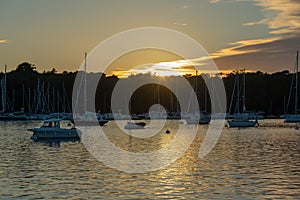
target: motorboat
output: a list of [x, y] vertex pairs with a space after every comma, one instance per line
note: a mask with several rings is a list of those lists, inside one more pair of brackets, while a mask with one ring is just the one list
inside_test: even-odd
[[240, 127], [241, 128], [254, 127], [259, 124], [258, 123], [257, 119], [255, 120], [238, 118], [239, 119], [236, 119], [228, 120], [228, 123], [229, 127], [234, 128], [238, 128]]
[[45, 139], [80, 139], [78, 130], [73, 126], [72, 126], [69, 128], [63, 128], [61, 127], [61, 123], [62, 119], [48, 119], [50, 120], [45, 120], [40, 128], [36, 128], [28, 129], [28, 130], [33, 132], [33, 134], [31, 137], [32, 140]]
[[123, 127], [126, 129], [143, 129], [145, 127], [146, 123], [144, 122], [136, 122], [128, 121], [126, 125]]

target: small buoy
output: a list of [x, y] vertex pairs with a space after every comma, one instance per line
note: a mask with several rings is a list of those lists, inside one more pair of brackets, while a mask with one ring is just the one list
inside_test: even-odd
[[167, 129], [166, 132], [166, 134], [170, 134], [170, 130]]

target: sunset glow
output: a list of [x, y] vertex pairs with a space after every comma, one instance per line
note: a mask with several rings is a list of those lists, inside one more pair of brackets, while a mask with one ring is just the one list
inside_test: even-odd
[[[253, 71], [260, 70], [266, 72], [273, 72], [288, 69], [289, 71], [295, 50], [300, 49], [300, 18], [299, 14], [300, 2], [289, 0], [266, 0], [246, 1], [234, 0], [230, 1], [224, 0], [187, 1], [175, 0], [171, 3], [161, 2], [154, 4], [148, 1], [135, 0], [125, 3], [119, 0], [113, 2], [104, 0], [99, 2], [91, 1], [80, 2], [62, 1], [42, 1], [38, 3], [33, 0], [29, 0], [25, 2], [14, 2], [5, 0], [0, 2], [0, 23], [1, 27], [0, 40], [0, 66], [8, 65], [8, 71], [13, 69], [22, 62], [27, 61], [34, 64], [39, 71], [47, 71], [56, 68], [58, 72], [66, 71], [77, 71], [83, 60], [82, 56], [83, 52], [90, 52], [100, 43], [113, 35], [133, 28], [152, 27], [161, 27], [175, 30], [187, 35], [203, 46], [221, 71], [239, 68], [246, 68]], [[194, 69], [189, 67], [184, 61], [177, 61], [182, 59], [158, 53], [150, 59], [144, 59], [143, 53], [122, 60], [114, 64], [111, 70], [106, 74], [113, 74], [136, 73], [135, 66], [152, 66], [139, 71], [143, 73], [147, 71], [153, 73], [161, 75], [168, 75], [194, 73]], [[205, 63], [195, 62], [205, 70]], [[202, 60], [195, 57], [194, 60]]]
[[[129, 75], [144, 74], [150, 73], [150, 74], [158, 76], [177, 76], [188, 75], [188, 74], [192, 75], [196, 75], [196, 70], [198, 74], [207, 74], [211, 75], [222, 74], [228, 74], [234, 71], [232, 70], [209, 70], [203, 69], [197, 70], [193, 64], [192, 62], [185, 60], [178, 60], [180, 61], [169, 62], [165, 62], [154, 64], [147, 64], [139, 66], [129, 70], [123, 71], [115, 71], [111, 74], [115, 75], [121, 78], [125, 78], [129, 76]], [[251, 70], [245, 70], [248, 72], [254, 72]]]

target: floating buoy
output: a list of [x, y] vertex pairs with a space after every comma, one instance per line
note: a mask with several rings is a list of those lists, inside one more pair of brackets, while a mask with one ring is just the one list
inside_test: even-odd
[[298, 130], [299, 128], [298, 124], [296, 122], [295, 130]]
[[170, 130], [167, 129], [166, 132], [166, 134], [170, 134]]

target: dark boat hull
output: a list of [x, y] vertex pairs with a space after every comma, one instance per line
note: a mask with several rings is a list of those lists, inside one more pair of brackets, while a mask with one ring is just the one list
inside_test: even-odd
[[80, 139], [80, 137], [77, 129], [73, 128], [74, 129], [69, 129], [51, 130], [31, 129], [31, 130], [33, 133], [33, 135], [31, 137], [32, 140], [45, 139]]
[[234, 128], [240, 128], [255, 127], [257, 123], [257, 121], [245, 120], [236, 120], [232, 119], [234, 120], [229, 120], [228, 123], [229, 127]]
[[143, 129], [145, 127], [146, 123], [144, 122], [127, 122], [127, 123], [124, 128], [127, 129]]
[[27, 118], [22, 116], [0, 116], [0, 121], [23, 121], [27, 120]]
[[300, 121], [300, 115], [286, 115], [285, 118], [284, 122], [287, 123], [299, 123]]

